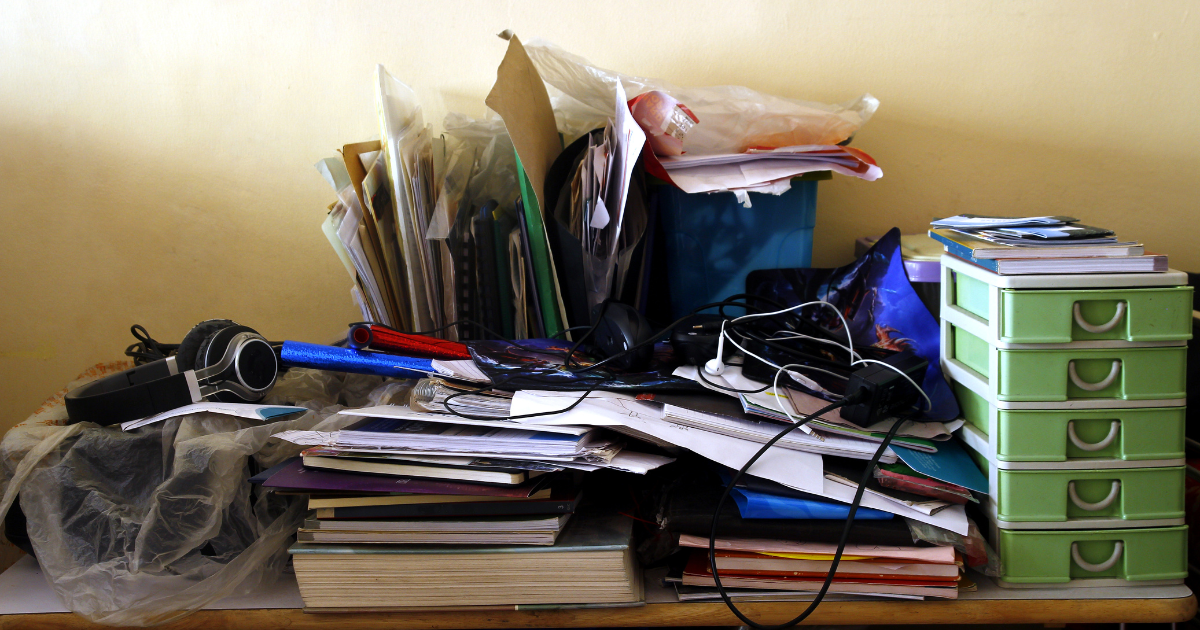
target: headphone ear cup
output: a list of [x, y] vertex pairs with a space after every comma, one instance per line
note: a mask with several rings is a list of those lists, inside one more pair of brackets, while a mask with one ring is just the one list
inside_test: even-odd
[[224, 327], [215, 331], [204, 339], [198, 347], [194, 363], [194, 369], [199, 370], [209, 367], [210, 363], [207, 359], [209, 349], [217, 335]]
[[[258, 338], [260, 343], [256, 347], [259, 352], [268, 344], [254, 329], [228, 321], [230, 325], [218, 328], [204, 339], [197, 350], [194, 366], [197, 371], [217, 365], [232, 351], [231, 342], [241, 334], [248, 333]], [[228, 367], [213, 378], [233, 381], [248, 378], [247, 384], [255, 382], [259, 377], [268, 378], [254, 369], [264, 367], [253, 359], [247, 359], [249, 363], [244, 362], [243, 357], [236, 360], [241, 362], [241, 369], [250, 371], [245, 373], [237, 373], [237, 363]], [[256, 402], [264, 396], [265, 391], [253, 398], [244, 398], [239, 394], [232, 391], [221, 391], [210, 395], [209, 400], [224, 402]], [[272, 367], [278, 369], [277, 361], [273, 356], [270, 361]], [[269, 376], [269, 380], [273, 383], [275, 374], [273, 371]], [[267, 352], [271, 352], [268, 346]]]
[[205, 367], [196, 365], [198, 356], [203, 356], [200, 349], [202, 345], [206, 347], [211, 342], [211, 338], [222, 329], [238, 324], [230, 320], [222, 319], [213, 319], [198, 323], [182, 340], [176, 354], [176, 365], [180, 371], [193, 370]]

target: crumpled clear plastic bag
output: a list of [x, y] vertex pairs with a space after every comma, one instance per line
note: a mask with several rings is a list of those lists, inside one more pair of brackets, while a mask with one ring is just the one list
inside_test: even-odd
[[0, 442], [0, 514], [5, 514], [19, 491], [31, 543], [47, 580], [68, 608], [95, 622], [114, 625], [153, 625], [174, 620], [224, 596], [248, 593], [280, 576], [288, 562], [287, 548], [307, 509], [297, 497], [274, 495], [248, 483], [250, 475], [297, 454], [300, 448], [269, 436], [287, 429], [335, 430], [354, 419], [335, 415], [345, 404], [360, 405], [391, 398], [404, 390], [402, 385], [375, 377], [293, 369], [279, 380], [270, 397], [271, 402], [297, 404], [311, 410], [301, 416], [269, 424], [209, 413], [191, 414], [129, 432], [87, 424], [63, 425], [66, 410], [52, 400], [29, 421], [9, 431]]
[[964, 536], [936, 526], [911, 519], [905, 519], [915, 542], [924, 542], [938, 546], [952, 546], [963, 555], [967, 565], [978, 570], [991, 577], [999, 577], [1001, 568], [1000, 558], [988, 543], [973, 520], [968, 519], [968, 535]]
[[466, 163], [471, 174], [466, 190], [469, 195], [468, 202], [475, 208], [492, 199], [504, 205], [511, 203], [520, 193], [516, 170], [516, 156], [514, 146], [502, 119], [493, 114], [490, 118], [474, 119], [462, 114], [451, 112], [443, 120], [448, 149], [453, 145], [461, 154], [461, 160]]
[[492, 199], [505, 207], [519, 196], [514, 147], [502, 120], [495, 116], [481, 120], [473, 119], [463, 114], [451, 112], [444, 119], [445, 132], [442, 137], [446, 154], [439, 195], [427, 234], [428, 239], [447, 239], [462, 201], [470, 208], [479, 208]]
[[747, 148], [838, 144], [852, 137], [869, 119], [878, 107], [879, 101], [869, 94], [839, 105], [799, 101], [765, 94], [740, 86], [722, 86], [691, 88], [673, 86], [661, 80], [626, 75], [597, 67], [586, 60], [543, 40], [535, 40], [524, 45], [543, 80], [561, 92], [553, 101], [557, 122], [568, 142], [597, 127], [602, 127], [612, 115], [616, 81], [620, 80], [629, 98], [654, 90], [663, 91], [687, 106], [700, 120], [684, 138], [683, 148], [686, 153], [703, 154], [744, 152]]

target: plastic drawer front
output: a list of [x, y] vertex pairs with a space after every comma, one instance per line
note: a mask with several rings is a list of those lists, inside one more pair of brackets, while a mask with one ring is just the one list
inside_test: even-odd
[[1176, 460], [1184, 457], [1185, 406], [1105, 409], [999, 409], [985, 398], [959, 383], [951, 381], [965, 420], [983, 435], [989, 444], [989, 449], [980, 449], [1003, 466], [1004, 462], [1037, 462], [1054, 463], [1069, 462], [1083, 465], [1102, 463], [1102, 467], [1154, 460]]
[[989, 478], [989, 495], [980, 498], [980, 505], [994, 527], [1012, 530], [1074, 530], [1112, 528], [1170, 527], [1184, 524], [1183, 505], [1183, 460], [1157, 460], [1153, 463], [1169, 462], [1174, 465], [1134, 467], [1082, 468], [1071, 463], [1022, 463], [1015, 465], [996, 461], [986, 454], [986, 438], [972, 426], [964, 425], [959, 432], [972, 459]]
[[998, 530], [994, 541], [1002, 561], [1001, 585], [1042, 584], [1066, 584], [1087, 586], [1089, 582], [1100, 582], [1102, 586], [1117, 581], [1140, 582], [1183, 579], [1187, 574], [1187, 526], [1161, 528], [1055, 531]]
[[[987, 390], [980, 392], [999, 402], [1053, 402], [1090, 401], [1106, 407], [1105, 401], [1128, 401], [1182, 399], [1186, 394], [1186, 346], [1106, 348], [1059, 348], [1047, 350], [1007, 349], [991, 346], [977, 336], [944, 320], [942, 324], [943, 357], [951, 366], [970, 369]], [[969, 378], [958, 378], [970, 387]]]
[[1186, 275], [1175, 271], [1159, 274], [1101, 274], [1041, 276], [1001, 276], [949, 256], [942, 258], [943, 272], [942, 317], [982, 338], [986, 343], [1001, 347], [1024, 347], [1030, 344], [1078, 344], [1106, 347], [1134, 344], [1179, 344], [1191, 338], [1192, 287], [1186, 286]]
[[1184, 492], [1185, 474], [1183, 465], [1174, 467], [1082, 470], [996, 470], [997, 487], [993, 490], [997, 520], [1012, 522], [1072, 522], [1083, 525], [1090, 520], [1144, 521], [1162, 519], [1182, 519], [1184, 515]]
[[1022, 290], [1006, 289], [1001, 292], [1000, 340], [1012, 343], [1063, 343], [1079, 341], [1111, 340], [1157, 342], [1187, 340], [1191, 338], [1192, 287], [1161, 288], [1056, 291], [1052, 290]]

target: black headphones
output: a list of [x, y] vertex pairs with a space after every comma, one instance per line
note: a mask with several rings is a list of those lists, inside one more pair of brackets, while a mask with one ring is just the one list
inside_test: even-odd
[[252, 329], [229, 320], [207, 320], [194, 327], [182, 340], [175, 355], [117, 374], [100, 379], [67, 393], [65, 401], [70, 423], [91, 422], [104, 426], [141, 418], [204, 400], [227, 402], [257, 402], [264, 397], [276, 381], [279, 364], [275, 351], [267, 340]]

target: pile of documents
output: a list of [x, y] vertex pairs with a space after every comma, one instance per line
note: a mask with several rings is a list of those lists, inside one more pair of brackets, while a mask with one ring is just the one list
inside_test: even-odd
[[723, 191], [733, 191], [741, 196], [749, 192], [761, 192], [779, 194], [790, 189], [790, 179], [812, 172], [829, 170], [869, 181], [882, 177], [882, 171], [870, 156], [859, 150], [849, 147], [822, 145], [811, 145], [768, 149], [752, 149], [744, 153], [664, 156], [658, 158], [671, 182], [687, 193], [703, 193]]
[[[548, 47], [529, 48], [512, 36], [486, 103], [503, 123], [447, 117], [447, 134], [435, 138], [421, 118], [414, 94], [380, 68], [377, 92], [381, 142], [344, 146], [341, 157], [318, 164], [338, 196], [324, 228], [355, 282], [352, 292], [366, 320], [469, 342], [472, 360], [497, 389], [489, 390], [442, 370], [418, 382], [405, 404], [346, 409], [338, 432], [288, 431], [277, 436], [307, 449], [262, 481], [278, 492], [306, 493], [313, 512], [292, 551], [304, 600], [312, 608], [633, 603], [641, 597], [629, 523], [612, 503], [582, 496], [587, 479], [646, 474], [678, 459], [687, 460], [654, 473], [662, 478], [680, 472], [683, 481], [654, 499], [658, 510], [642, 522], [680, 538], [670, 580], [682, 599], [716, 598], [704, 547], [724, 482], [782, 429], [828, 404], [798, 389], [754, 381], [734, 362], [719, 376], [703, 376], [694, 365], [639, 375], [571, 372], [558, 353], [493, 339], [551, 338], [593, 324], [600, 305], [612, 298], [645, 311], [655, 270], [653, 197], [647, 175], [690, 193], [732, 192], [746, 205], [751, 193], [782, 194], [795, 176], [827, 170], [873, 182], [883, 172], [867, 153], [845, 145], [878, 104], [866, 96], [857, 108], [828, 110], [742, 90], [721, 104], [705, 90], [687, 92], [589, 67], [583, 74], [601, 79], [583, 87], [562, 74], [584, 62]], [[807, 597], [824, 580], [856, 490], [864, 482], [862, 505], [832, 592], [860, 596], [953, 598], [969, 584], [961, 572], [966, 558], [949, 543], [977, 540], [963, 509], [988, 483], [951, 435], [960, 423], [905, 421], [877, 464], [863, 471], [898, 418], [860, 427], [832, 411], [775, 443], [742, 477], [719, 514], [718, 565], [739, 597]], [[589, 108], [586, 116], [554, 109], [539, 69], [550, 74], [544, 80]], [[931, 549], [914, 548], [909, 522], [938, 533]], [[678, 94], [695, 94], [698, 116]]]
[[[721, 488], [742, 465], [783, 428], [827, 404], [793, 387], [770, 388], [743, 375], [740, 365], [730, 364], [721, 375], [700, 378], [694, 366], [675, 367], [676, 379], [702, 383], [687, 393], [541, 390], [500, 391], [445, 375], [417, 380], [404, 403], [341, 410], [340, 431], [284, 431], [277, 438], [306, 447], [301, 457], [265, 474], [262, 483], [278, 492], [305, 493], [314, 513], [299, 532], [296, 548], [298, 581], [310, 607], [347, 607], [331, 593], [348, 584], [365, 584], [371, 571], [398, 571], [431, 596], [414, 602], [447, 602], [462, 594], [445, 584], [450, 569], [404, 564], [427, 553], [481, 554], [480, 546], [521, 554], [540, 548], [572, 553], [585, 545], [592, 516], [618, 511], [609, 503], [587, 507], [582, 489], [587, 473], [603, 470], [644, 475], [684, 455], [703, 464], [684, 473], [690, 482], [669, 492], [654, 522], [676, 535], [707, 537]], [[883, 544], [911, 551], [910, 521], [928, 525], [953, 540], [967, 541], [972, 533], [964, 508], [988, 483], [951, 433], [960, 423], [905, 421], [875, 467], [863, 470], [896, 420], [890, 417], [863, 428], [827, 411], [774, 444], [739, 481], [720, 513], [720, 533], [736, 583], [755, 594], [776, 590], [801, 598], [810, 596], [820, 566], [830, 567], [829, 546], [839, 540], [852, 499], [866, 473], [864, 493], [851, 539], [854, 544]], [[835, 592], [862, 595], [949, 598], [970, 584], [957, 572], [964, 559], [947, 546], [937, 562], [916, 554], [902, 563], [854, 551], [848, 564], [835, 580]], [[534, 380], [553, 354], [496, 352], [493, 342], [474, 342], [477, 371], [483, 376], [526, 372]], [[684, 551], [669, 578], [680, 588], [680, 597], [702, 598], [708, 585], [703, 553]], [[531, 587], [487, 600], [504, 604], [617, 602], [578, 594], [550, 597], [527, 575]], [[797, 544], [812, 546], [801, 570], [772, 558]], [[358, 573], [333, 572], [338, 555], [354, 554]], [[613, 578], [632, 589], [632, 564], [614, 565]], [[399, 606], [374, 596], [354, 595], [355, 607]], [[543, 382], [563, 384], [562, 373]], [[612, 562], [627, 563], [624, 550]]]
[[1060, 216], [998, 217], [973, 215], [960, 215], [931, 222], [930, 236], [945, 246], [947, 253], [1002, 275], [1121, 273], [1157, 273], [1169, 270], [1166, 255], [1147, 254], [1142, 244], [1135, 241], [1120, 241], [1111, 230], [1079, 224], [1077, 218]]
[[[879, 103], [868, 96], [853, 111], [835, 107], [829, 111], [744, 90], [729, 102], [736, 114], [697, 93], [700, 118], [670, 94], [630, 81], [639, 91], [627, 94], [623, 78], [604, 85], [602, 100], [587, 103], [596, 120], [560, 125], [541, 74], [519, 39], [514, 36], [498, 69], [496, 81], [485, 102], [500, 118], [475, 122], [453, 113], [445, 121], [446, 132], [438, 137], [424, 121], [416, 94], [381, 67], [376, 69], [375, 94], [381, 140], [343, 145], [340, 156], [323, 160], [316, 165], [337, 195], [322, 228], [353, 281], [351, 293], [365, 320], [455, 340], [545, 338], [592, 322], [594, 307], [609, 298], [644, 307], [649, 300], [655, 262], [653, 201], [646, 173], [690, 193], [733, 192], [746, 205], [749, 192], [783, 194], [792, 178], [816, 171], [831, 171], [873, 182], [883, 171], [864, 151], [837, 144], [848, 140]], [[560, 53], [543, 47], [531, 48], [543, 63]], [[691, 146], [687, 134], [707, 140]], [[548, 63], [547, 71], [564, 65]]]
[[[789, 423], [827, 404], [795, 389], [732, 394], [714, 387], [711, 394], [645, 394], [637, 397], [616, 392], [592, 392], [576, 406], [559, 414], [524, 419], [525, 425], [547, 427], [562, 423], [608, 428], [629, 436], [686, 449], [707, 460], [707, 464], [689, 475], [691, 488], [673, 490], [657, 521], [675, 534], [708, 537], [721, 486], [765, 443]], [[751, 540], [768, 551], [802, 542], [824, 550], [807, 559], [823, 562], [826, 572], [866, 464], [895, 419], [864, 428], [848, 423], [832, 411], [776, 443], [743, 477], [720, 514], [720, 530], [731, 551], [748, 551], [741, 546]], [[908, 552], [913, 542], [906, 519], [922, 522], [966, 539], [972, 533], [963, 505], [977, 501], [972, 491], [986, 492], [987, 481], [950, 433], [959, 423], [907, 422], [869, 476], [851, 542], [892, 545]], [[962, 563], [950, 548], [942, 550], [937, 570], [921, 567], [886, 575], [850, 571], [844, 581], [839, 568], [835, 591], [864, 595], [956, 598], [958, 586], [971, 586], [959, 573]], [[778, 576], [744, 583], [754, 593], [765, 590], [800, 591], [792, 597], [806, 598], [819, 587], [818, 564], [811, 564], [804, 579], [784, 577], [790, 569], [746, 567], [744, 575]], [[680, 597], [718, 597], [714, 588], [705, 592], [707, 559], [695, 551], [667, 577], [681, 587]], [[566, 408], [580, 397], [580, 393], [522, 390], [512, 397], [512, 413], [527, 414]], [[720, 377], [708, 376], [716, 385], [743, 391], [763, 390], [763, 385], [741, 376], [738, 366], [728, 366]], [[887, 562], [854, 552], [846, 557], [857, 562]], [[694, 374], [695, 368], [682, 367], [676, 374]]]
[[382, 140], [344, 145], [341, 157], [322, 160], [316, 166], [338, 195], [322, 228], [333, 247], [355, 282], [350, 292], [367, 320], [409, 330], [429, 330], [446, 324], [444, 269], [449, 256], [444, 243], [425, 239], [436, 200], [431, 127], [425, 125], [411, 90], [378, 66], [376, 74], [376, 96]]
[[[476, 420], [448, 414], [417, 411], [408, 406], [390, 405], [342, 411], [354, 421], [337, 432], [285, 431], [276, 437], [307, 447], [298, 458], [262, 474], [258, 480], [273, 491], [306, 494], [313, 514], [299, 531], [293, 551], [300, 588], [308, 607], [359, 608], [459, 605], [590, 604], [635, 603], [640, 597], [639, 574], [633, 569], [629, 524], [602, 514], [581, 512], [580, 474], [607, 468], [643, 474], [673, 460], [668, 457], [628, 451], [619, 435], [586, 427], [563, 425], [531, 428], [506, 420]], [[570, 559], [592, 548], [608, 553], [598, 579], [609, 583], [591, 592], [590, 566]], [[398, 578], [393, 586], [375, 589], [380, 573]], [[506, 580], [495, 579], [499, 562], [510, 562]], [[557, 563], [563, 574], [549, 575], [539, 563]], [[402, 584], [416, 596], [396, 598], [392, 592]], [[430, 564], [431, 559], [453, 561], [453, 565]], [[478, 573], [463, 569], [477, 565]]]

